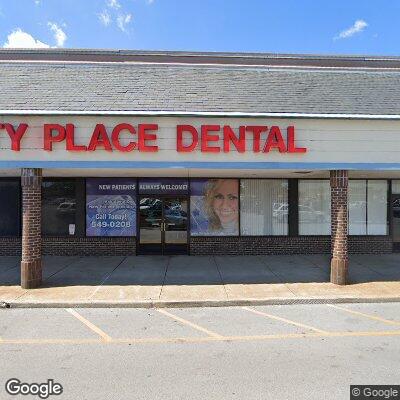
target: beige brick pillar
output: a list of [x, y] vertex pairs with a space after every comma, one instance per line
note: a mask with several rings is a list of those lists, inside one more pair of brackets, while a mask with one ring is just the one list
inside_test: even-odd
[[331, 200], [331, 280], [332, 283], [340, 285], [345, 285], [347, 282], [348, 268], [348, 203], [348, 171], [344, 170], [334, 170], [330, 172]]
[[41, 285], [42, 279], [41, 241], [41, 194], [42, 170], [34, 168], [22, 168], [21, 173], [22, 197], [22, 249], [21, 272], [21, 287], [26, 289], [35, 288]]

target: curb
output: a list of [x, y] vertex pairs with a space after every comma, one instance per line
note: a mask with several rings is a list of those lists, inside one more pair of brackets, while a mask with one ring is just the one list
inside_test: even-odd
[[396, 297], [340, 298], [336, 297], [328, 298], [319, 298], [312, 297], [308, 298], [280, 298], [258, 299], [219, 300], [181, 301], [139, 301], [135, 302], [101, 301], [83, 301], [67, 302], [63, 301], [45, 302], [0, 301], [0, 308], [4, 309], [17, 308], [178, 308], [201, 307], [221, 307], [244, 306], [281, 305], [293, 305], [300, 304], [304, 305], [311, 304], [364, 303], [385, 303], [400, 302], [400, 297]]

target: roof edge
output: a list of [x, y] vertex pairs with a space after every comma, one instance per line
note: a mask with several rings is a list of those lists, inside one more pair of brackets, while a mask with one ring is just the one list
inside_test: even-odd
[[113, 62], [117, 63], [132, 62], [167, 63], [205, 64], [222, 64], [284, 66], [309, 66], [342, 67], [358, 68], [362, 67], [389, 68], [400, 68], [400, 56], [339, 55], [297, 54], [272, 53], [213, 52], [167, 51], [127, 50], [84, 49], [0, 49], [0, 61], [41, 61], [45, 62], [58, 61], [71, 62], [75, 61], [88, 62]]
[[183, 117], [187, 116], [198, 117], [219, 117], [242, 118], [289, 118], [312, 119], [343, 119], [366, 120], [400, 120], [400, 115], [391, 114], [348, 114], [334, 113], [330, 114], [312, 113], [279, 113], [269, 112], [261, 113], [239, 112], [218, 112], [196, 111], [115, 111], [105, 110], [101, 111], [57, 110], [0, 110], [0, 115], [37, 116], [60, 116], [64, 115], [79, 116], [160, 116]]

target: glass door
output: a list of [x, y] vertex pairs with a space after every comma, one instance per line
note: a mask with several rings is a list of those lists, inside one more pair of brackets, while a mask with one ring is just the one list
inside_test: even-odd
[[184, 197], [178, 197], [144, 196], [139, 199], [139, 245], [138, 254], [187, 254], [188, 250], [188, 234], [187, 230], [188, 226], [187, 220], [188, 216], [188, 199]]
[[164, 254], [187, 254], [188, 250], [188, 224], [187, 220], [188, 216], [188, 199], [180, 197], [169, 197], [164, 199], [163, 206], [163, 231], [164, 235], [163, 242], [163, 250]]
[[147, 197], [141, 197], [139, 201], [139, 254], [162, 254], [162, 232], [163, 220], [162, 215], [163, 213], [162, 198], [154, 196]]

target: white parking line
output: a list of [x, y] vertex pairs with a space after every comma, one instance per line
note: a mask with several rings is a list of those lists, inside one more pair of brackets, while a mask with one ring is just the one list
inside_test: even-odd
[[209, 330], [191, 322], [187, 320], [177, 316], [163, 309], [157, 309], [158, 312], [171, 318], [181, 323], [204, 333], [205, 333], [211, 337], [218, 338], [223, 338], [223, 336], [215, 332]]
[[249, 307], [242, 307], [244, 310], [272, 319], [289, 324], [299, 327], [311, 330], [318, 333], [327, 334], [330, 332], [323, 330], [304, 324], [300, 323], [296, 321], [289, 320], [285, 318], [280, 317], [266, 313]]
[[112, 340], [113, 339], [102, 330], [86, 319], [82, 316], [76, 311], [72, 309], [66, 309], [67, 313], [68, 312], [75, 317], [84, 324], [90, 329], [100, 336], [103, 341], [107, 342], [111, 342]]
[[368, 314], [353, 310], [343, 307], [337, 305], [329, 304], [325, 304], [329, 307], [333, 308], [350, 313], [356, 315], [364, 317], [369, 319], [374, 320], [385, 323], [391, 325], [400, 326], [400, 321], [394, 321], [385, 319], [381, 317]]

